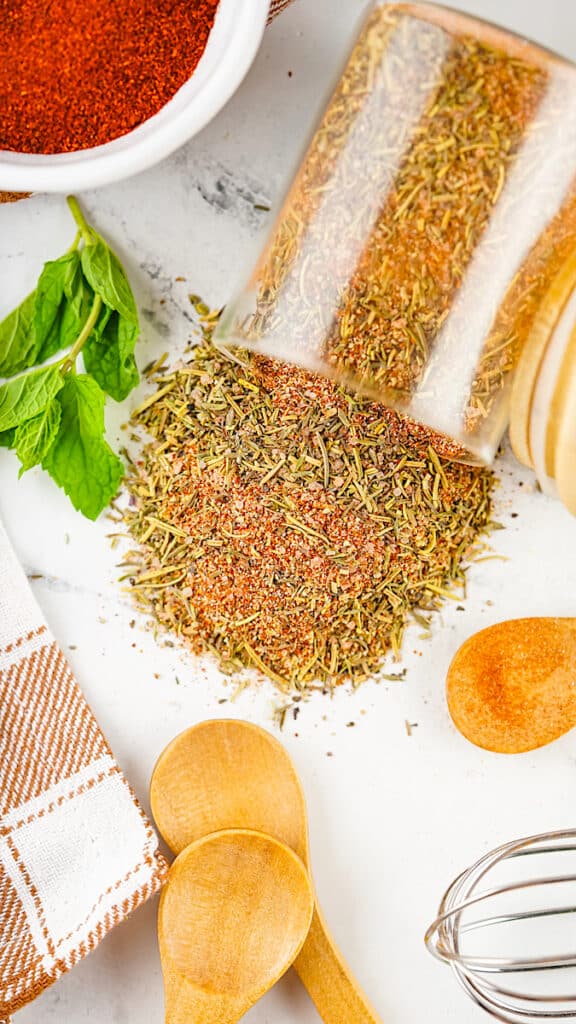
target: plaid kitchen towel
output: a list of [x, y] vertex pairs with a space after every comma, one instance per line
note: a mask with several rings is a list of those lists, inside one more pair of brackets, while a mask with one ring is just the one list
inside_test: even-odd
[[0, 522], [0, 1021], [29, 1001], [94, 948], [108, 931], [161, 886], [167, 868], [157, 849], [157, 839], [113, 757], [59, 647], [53, 639]]
[[278, 14], [288, 6], [294, 0], [271, 0], [270, 10], [269, 15], [269, 22]]

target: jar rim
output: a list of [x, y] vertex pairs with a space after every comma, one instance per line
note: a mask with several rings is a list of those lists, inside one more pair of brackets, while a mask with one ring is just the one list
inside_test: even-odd
[[576, 73], [576, 62], [552, 49], [515, 31], [490, 20], [437, 3], [419, 2], [415, 0], [406, 0], [406, 2], [390, 3], [389, 5], [407, 14], [440, 26], [448, 32], [472, 34], [477, 39], [512, 55], [538, 63], [548, 68], [551, 62]]

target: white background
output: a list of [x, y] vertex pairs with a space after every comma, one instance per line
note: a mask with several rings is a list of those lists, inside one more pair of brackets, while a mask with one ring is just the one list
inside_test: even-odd
[[[421, 938], [451, 877], [488, 848], [514, 836], [575, 824], [576, 745], [571, 735], [534, 754], [511, 758], [485, 754], [466, 743], [452, 727], [444, 704], [444, 678], [451, 656], [470, 632], [506, 617], [537, 614], [574, 615], [576, 524], [559, 505], [535, 492], [531, 477], [506, 457], [500, 461], [496, 516], [507, 528], [494, 535], [493, 549], [501, 558], [471, 568], [464, 612], [452, 606], [437, 617], [431, 642], [409, 633], [402, 665], [408, 671], [403, 683], [369, 683], [355, 693], [339, 692], [333, 700], [318, 699], [304, 707], [297, 722], [289, 720], [282, 735], [301, 775], [308, 803], [314, 871], [321, 904], [340, 945], [386, 1024], [422, 1020], [430, 1024], [474, 1024], [482, 1019], [445, 970], [426, 954]], [[351, 0], [299, 0], [266, 34], [263, 47], [247, 80], [222, 114], [184, 149], [148, 174], [81, 197], [88, 212], [125, 258], [144, 315], [145, 337], [140, 350], [141, 366], [166, 349], [174, 353], [190, 334], [188, 291], [198, 292], [214, 305], [226, 302], [253, 260], [267, 218], [253, 203], [276, 202], [339, 64], [361, 4]], [[231, 689], [212, 667], [154, 643], [120, 589], [105, 518], [93, 526], [74, 513], [63, 496], [36, 470], [18, 482], [14, 457], [0, 451], [0, 512], [29, 574], [37, 596], [119, 760], [145, 804], [152, 764], [166, 743], [181, 729], [206, 717], [238, 715], [271, 728], [276, 695], [266, 684], [230, 703]], [[20, 1014], [21, 1024], [156, 1023], [163, 1019], [162, 987], [155, 932], [156, 904], [151, 903], [114, 932], [91, 957]], [[0, 316], [32, 287], [44, 260], [64, 252], [74, 233], [62, 199], [39, 197], [0, 210]], [[570, 0], [463, 0], [459, 6], [524, 33], [576, 59], [576, 5]], [[313, 1024], [319, 1020], [299, 984], [290, 975], [244, 1018], [252, 1024]], [[109, 414], [111, 436], [117, 435], [132, 401]]]

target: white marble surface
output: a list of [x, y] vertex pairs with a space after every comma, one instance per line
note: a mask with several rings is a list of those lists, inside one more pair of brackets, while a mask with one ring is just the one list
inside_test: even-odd
[[[464, 612], [451, 605], [437, 619], [432, 640], [425, 643], [412, 634], [405, 645], [405, 682], [368, 684], [354, 694], [342, 691], [332, 700], [318, 698], [286, 725], [283, 738], [301, 774], [309, 808], [314, 870], [321, 901], [336, 938], [385, 1021], [473, 1024], [482, 1018], [443, 969], [426, 954], [421, 938], [452, 875], [489, 847], [514, 836], [576, 823], [570, 794], [576, 775], [574, 739], [570, 736], [536, 753], [511, 759], [483, 753], [468, 745], [453, 729], [445, 708], [442, 683], [452, 653], [471, 632], [503, 618], [526, 614], [574, 615], [576, 522], [556, 503], [535, 492], [531, 479], [508, 457], [500, 461], [496, 516], [507, 528], [494, 536], [493, 550], [501, 557], [472, 567]], [[341, 58], [348, 33], [362, 5], [356, 0], [301, 0], [270, 29], [252, 71], [233, 101], [206, 130], [169, 160], [137, 179], [82, 196], [88, 212], [125, 258], [144, 314], [145, 336], [139, 355], [141, 366], [166, 349], [175, 353], [191, 332], [188, 291], [200, 292], [212, 305], [226, 301], [253, 257], [267, 216], [254, 206], [276, 201]], [[112, 526], [103, 518], [95, 526], [81, 519], [41, 471], [31, 471], [19, 482], [14, 457], [0, 450], [0, 511], [44, 611], [121, 763], [145, 804], [153, 761], [173, 734], [205, 717], [242, 716], [271, 728], [275, 694], [265, 686], [229, 702], [230, 690], [212, 667], [199, 665], [179, 650], [159, 647], [141, 625], [117, 582], [116, 556], [106, 537]], [[94, 954], [19, 1015], [22, 1024], [120, 1024], [161, 1022], [163, 1001], [153, 902], [112, 933]], [[62, 199], [39, 197], [0, 210], [0, 316], [32, 285], [43, 261], [62, 253], [73, 233]], [[576, 7], [571, 0], [470, 0], [461, 6], [528, 34], [576, 59]], [[244, 1018], [252, 1024], [314, 1024], [319, 1018], [296, 981], [290, 975]], [[118, 438], [132, 400], [109, 412], [110, 436]]]

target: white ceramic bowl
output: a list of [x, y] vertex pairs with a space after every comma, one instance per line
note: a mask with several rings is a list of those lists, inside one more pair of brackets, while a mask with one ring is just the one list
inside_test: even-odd
[[101, 186], [130, 176], [154, 165], [179, 147], [199, 131], [214, 117], [236, 90], [253, 62], [263, 34], [271, 0], [220, 0], [215, 22], [205, 51], [191, 78], [159, 112], [133, 131], [104, 145], [67, 154], [45, 155], [24, 154], [0, 150], [0, 191], [71, 192]]

